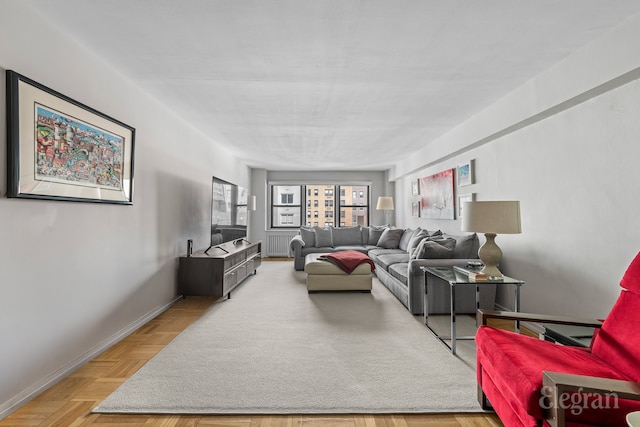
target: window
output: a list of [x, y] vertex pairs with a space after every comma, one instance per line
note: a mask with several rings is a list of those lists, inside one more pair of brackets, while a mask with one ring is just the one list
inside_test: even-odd
[[307, 219], [303, 222], [308, 226], [318, 226], [318, 219], [323, 219], [325, 225], [338, 226], [367, 226], [369, 219], [369, 185], [338, 185], [328, 184], [292, 185], [281, 185], [271, 184], [271, 227], [276, 228], [280, 227], [287, 228], [296, 228], [302, 225], [302, 217]]
[[271, 225], [273, 228], [284, 227], [298, 227], [302, 224], [301, 220], [302, 216], [302, 202], [303, 187], [300, 185], [271, 185], [271, 199], [272, 203], [271, 210]]
[[340, 194], [351, 194], [351, 198], [347, 197], [341, 197], [339, 205], [339, 217], [343, 219], [351, 219], [350, 224], [348, 220], [346, 221], [346, 226], [354, 226], [359, 225], [364, 226], [368, 225], [369, 211], [369, 186], [357, 185], [347, 185], [343, 186], [339, 186], [339, 190]]

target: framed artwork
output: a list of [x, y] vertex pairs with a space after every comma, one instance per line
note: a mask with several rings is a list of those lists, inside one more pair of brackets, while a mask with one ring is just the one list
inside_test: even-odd
[[467, 202], [474, 201], [475, 199], [475, 193], [467, 193], [469, 194], [464, 194], [458, 195], [458, 218], [462, 218], [463, 213], [462, 210], [462, 202]]
[[472, 160], [468, 162], [457, 166], [457, 180], [458, 186], [464, 186], [468, 185], [473, 184], [473, 162]]
[[417, 202], [413, 202], [412, 205], [412, 216], [415, 217], [419, 217], [420, 211], [420, 204]]
[[420, 201], [421, 207], [420, 212], [420, 216], [424, 218], [439, 219], [455, 219], [454, 179], [454, 169], [449, 169], [442, 172], [426, 177], [420, 178]]
[[411, 184], [412, 184], [412, 195], [414, 196], [418, 196], [419, 194], [419, 180], [413, 180]]
[[7, 197], [103, 203], [132, 204], [135, 129], [13, 71], [6, 71], [7, 103], [8, 178]]

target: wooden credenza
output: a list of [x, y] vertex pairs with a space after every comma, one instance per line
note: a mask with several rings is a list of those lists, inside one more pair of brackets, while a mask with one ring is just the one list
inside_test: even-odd
[[179, 260], [178, 283], [178, 292], [184, 296], [214, 296], [219, 297], [230, 296], [231, 291], [250, 275], [255, 274], [261, 263], [261, 242], [251, 243], [244, 241], [236, 244], [230, 242], [212, 247], [206, 255], [203, 251], [194, 252], [191, 256], [181, 256]]

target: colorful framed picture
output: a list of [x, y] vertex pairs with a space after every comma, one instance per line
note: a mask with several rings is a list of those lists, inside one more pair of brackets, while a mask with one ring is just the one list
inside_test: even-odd
[[133, 185], [135, 129], [13, 71], [6, 71], [7, 103], [8, 178], [7, 197], [103, 203], [132, 204]]
[[419, 194], [419, 180], [413, 180], [411, 184], [412, 184], [412, 195], [414, 196], [418, 196]]
[[466, 162], [468, 163], [461, 164], [457, 166], [457, 182], [458, 186], [464, 186], [469, 185], [474, 183], [473, 176], [473, 161]]
[[424, 218], [439, 219], [455, 219], [454, 179], [454, 169], [449, 169], [427, 177], [420, 178], [420, 204], [421, 202], [420, 216]]
[[462, 203], [465, 202], [475, 201], [475, 193], [467, 193], [469, 194], [464, 194], [458, 195], [458, 218], [462, 218], [463, 213], [462, 210]]

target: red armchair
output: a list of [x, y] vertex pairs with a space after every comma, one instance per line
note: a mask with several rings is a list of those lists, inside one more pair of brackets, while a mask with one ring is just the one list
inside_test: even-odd
[[[479, 310], [479, 328], [476, 334], [478, 397], [483, 409], [493, 408], [506, 427], [573, 426], [605, 426], [618, 427], [625, 426], [626, 413], [640, 410], [640, 324], [640, 252], [628, 268], [620, 284], [623, 289], [617, 301], [604, 322], [519, 313]], [[598, 328], [589, 349], [560, 345], [488, 326], [487, 321], [492, 318], [589, 326]]]

